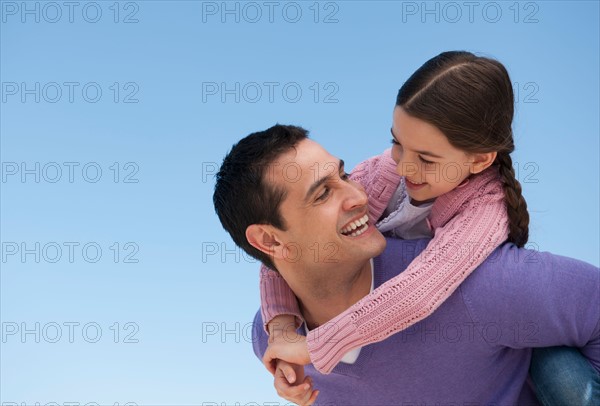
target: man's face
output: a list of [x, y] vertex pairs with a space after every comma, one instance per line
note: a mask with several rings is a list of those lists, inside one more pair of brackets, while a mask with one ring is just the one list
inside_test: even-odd
[[298, 144], [295, 149], [281, 156], [273, 165], [270, 172], [275, 185], [285, 188], [287, 195], [279, 208], [287, 227], [287, 231], [278, 231], [278, 236], [286, 248], [283, 260], [311, 269], [365, 262], [369, 259], [380, 254], [385, 247], [385, 239], [368, 219], [367, 196], [362, 186], [350, 180], [344, 170], [343, 162], [330, 154], [316, 142], [306, 139]]

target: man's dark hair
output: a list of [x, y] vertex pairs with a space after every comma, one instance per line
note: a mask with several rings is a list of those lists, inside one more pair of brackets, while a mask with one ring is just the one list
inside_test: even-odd
[[225, 230], [229, 232], [234, 242], [251, 256], [259, 260], [269, 267], [275, 270], [275, 266], [268, 255], [250, 245], [245, 236], [247, 227], [253, 224], [268, 224], [285, 231], [285, 222], [280, 213], [279, 207], [286, 195], [286, 191], [281, 187], [276, 187], [266, 175], [269, 166], [281, 155], [293, 148], [301, 141], [308, 137], [308, 131], [300, 127], [277, 124], [267, 130], [250, 134], [234, 145], [231, 150], [225, 157], [219, 171], [216, 176], [216, 182], [213, 200], [216, 212]]

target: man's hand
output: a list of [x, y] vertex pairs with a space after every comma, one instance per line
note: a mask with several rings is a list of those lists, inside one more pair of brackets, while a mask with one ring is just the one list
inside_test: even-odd
[[279, 396], [291, 402], [293, 402], [301, 406], [309, 406], [314, 403], [319, 393], [318, 390], [313, 390], [312, 379], [308, 376], [304, 377], [304, 367], [300, 365], [291, 364], [285, 361], [277, 360], [276, 366], [274, 386]]
[[306, 337], [298, 334], [294, 331], [290, 330], [280, 330], [272, 333], [269, 339], [269, 344], [263, 357], [263, 362], [266, 368], [274, 375], [276, 367], [276, 360], [283, 360], [289, 363], [303, 366], [311, 363], [306, 342]]

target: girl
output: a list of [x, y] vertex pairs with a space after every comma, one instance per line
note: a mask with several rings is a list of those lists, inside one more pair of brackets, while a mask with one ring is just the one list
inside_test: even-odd
[[[401, 274], [382, 285], [324, 326], [308, 331], [306, 339], [289, 340], [282, 332], [293, 334], [302, 321], [296, 298], [279, 274], [265, 268], [261, 270], [261, 292], [263, 320], [272, 342], [264, 357], [265, 364], [273, 374], [275, 370], [272, 360], [278, 358], [302, 364], [312, 363], [321, 373], [329, 373], [340, 360], [351, 363], [357, 358], [361, 346], [382, 340], [414, 324], [433, 313], [495, 248], [506, 241], [521, 247], [527, 242], [529, 217], [527, 207], [513, 169], [510, 154], [514, 149], [512, 130], [514, 103], [512, 85], [506, 70], [499, 62], [464, 52], [445, 52], [428, 61], [409, 78], [398, 93], [391, 132], [393, 148], [359, 165], [351, 177], [362, 184], [369, 196], [369, 217], [379, 230], [393, 237], [406, 238], [433, 237], [428, 246]], [[312, 390], [310, 380], [304, 380], [303, 385], [296, 385], [293, 399], [311, 404], [319, 393]], [[280, 366], [280, 379], [285, 370]]]

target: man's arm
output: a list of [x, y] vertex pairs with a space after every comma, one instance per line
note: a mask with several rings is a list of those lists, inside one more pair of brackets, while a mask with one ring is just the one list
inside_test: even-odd
[[473, 321], [478, 327], [486, 329], [486, 341], [491, 345], [513, 348], [564, 346], [578, 347], [596, 370], [600, 372], [600, 271], [597, 267], [581, 261], [548, 253], [516, 248], [513, 244], [505, 244], [493, 253], [483, 265], [463, 285], [460, 290]]
[[268, 336], [265, 331], [260, 310], [256, 314], [253, 323], [252, 334], [252, 338], [253, 350], [255, 354], [261, 362], [264, 354], [268, 345]]

